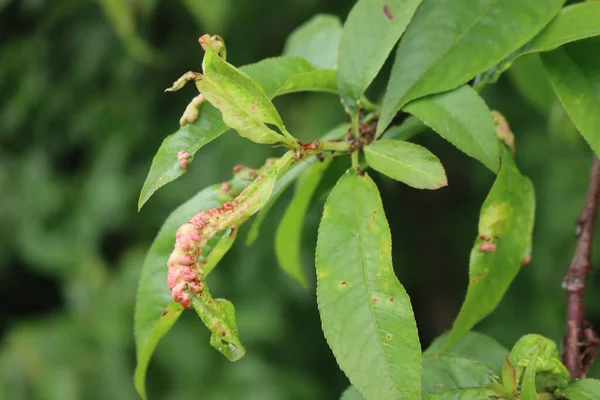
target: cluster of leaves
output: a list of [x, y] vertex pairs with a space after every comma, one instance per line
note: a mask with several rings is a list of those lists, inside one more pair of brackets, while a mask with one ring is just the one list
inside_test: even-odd
[[[559, 361], [555, 343], [538, 336], [526, 336], [516, 343], [510, 355], [489, 338], [468, 332], [496, 307], [523, 264], [530, 259], [535, 203], [533, 185], [515, 166], [512, 132], [500, 114], [491, 112], [477, 90], [494, 81], [521, 55], [540, 53], [551, 84], [571, 118], [596, 153], [600, 148], [593, 133], [600, 128], [600, 121], [592, 110], [598, 109], [598, 59], [587, 55], [598, 48], [600, 3], [590, 2], [563, 7], [563, 1], [506, 1], [398, 0], [386, 2], [359, 0], [343, 25], [334, 17], [319, 15], [298, 29], [288, 40], [284, 55], [238, 69], [226, 62], [223, 39], [206, 35], [200, 40], [205, 50], [202, 73], [188, 73], [175, 83], [173, 90], [192, 79], [206, 102], [190, 117], [182, 118], [182, 128], [165, 140], [156, 155], [140, 196], [140, 208], [156, 190], [184, 173], [189, 159], [181, 163], [182, 151], [191, 158], [199, 149], [231, 128], [256, 143], [278, 144], [290, 149], [280, 160], [246, 185], [235, 204], [232, 212], [240, 215], [235, 227], [261, 209], [250, 236], [255, 237], [266, 212], [279, 193], [296, 180], [298, 187], [276, 234], [276, 254], [284, 270], [306, 286], [299, 257], [303, 215], [331, 158], [350, 153], [352, 164], [329, 193], [320, 224], [316, 252], [317, 299], [325, 338], [353, 386], [342, 397], [376, 399], [423, 398], [584, 398], [598, 390], [599, 381], [585, 380], [569, 384], [568, 373]], [[463, 152], [479, 161], [498, 176], [481, 210], [478, 235], [471, 251], [468, 293], [451, 332], [422, 353], [409, 297], [394, 273], [391, 257], [391, 236], [377, 187], [365, 170], [369, 168], [418, 189], [434, 189], [447, 185], [445, 171], [437, 157], [426, 149], [405, 140], [427, 125]], [[149, 251], [141, 276], [135, 320], [138, 361], [135, 385], [144, 398], [144, 373], [156, 344], [173, 325], [183, 310], [166, 288], [166, 266], [177, 228], [198, 212], [220, 207], [227, 201], [218, 185], [205, 189], [172, 213]], [[319, 91], [339, 94], [351, 122], [312, 142], [300, 143], [287, 129], [271, 101], [272, 97], [300, 91]], [[398, 41], [395, 62], [380, 106], [363, 96]], [[192, 304], [211, 331], [217, 326], [235, 326], [233, 308], [227, 305], [207, 318], [201, 310], [209, 301], [191, 290]], [[231, 245], [230, 235], [216, 236], [217, 243], [202, 248], [203, 260], [218, 259]], [[226, 339], [211, 343], [232, 360], [231, 347], [242, 348], [235, 328]], [[399, 112], [413, 115], [396, 127]], [[262, 194], [255, 198], [248, 195], [256, 191]]]

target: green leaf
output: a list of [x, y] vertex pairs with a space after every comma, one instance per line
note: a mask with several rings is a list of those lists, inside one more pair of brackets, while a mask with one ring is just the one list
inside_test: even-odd
[[417, 118], [413, 116], [409, 116], [408, 118], [399, 125], [393, 125], [383, 133], [381, 137], [385, 139], [395, 139], [405, 141], [407, 141], [418, 134], [424, 131], [428, 128], [422, 121]]
[[594, 379], [583, 379], [581, 380], [577, 380], [572, 382], [569, 387], [560, 392], [561, 395], [566, 396], [567, 399], [572, 400], [596, 400], [598, 397], [598, 393], [600, 393], [600, 380]]
[[596, 154], [600, 154], [600, 108], [600, 57], [598, 51], [600, 47], [600, 37], [573, 43], [547, 53], [542, 53], [542, 60], [552, 86], [572, 121]]
[[517, 378], [516, 369], [512, 364], [507, 356], [505, 356], [502, 368], [502, 381], [505, 388], [511, 393], [516, 392], [518, 382]]
[[315, 16], [294, 31], [288, 38], [285, 44], [284, 55], [295, 56], [300, 56], [307, 60], [313, 65], [318, 68], [336, 68], [336, 63], [340, 38], [342, 34], [342, 26], [340, 20], [335, 16], [322, 14]]
[[449, 336], [449, 332], [445, 333], [437, 338], [433, 342], [423, 354], [433, 358], [439, 355], [444, 355], [450, 357], [465, 358], [477, 361], [477, 363], [485, 365], [487, 369], [500, 376], [502, 360], [509, 352], [505, 347], [501, 345], [494, 339], [484, 334], [473, 331], [468, 332], [449, 347], [445, 346]]
[[490, 111], [485, 102], [470, 85], [464, 85], [456, 89], [448, 92], [427, 97], [409, 103], [403, 110], [418, 118], [431, 128], [466, 154], [480, 161], [496, 174], [499, 169], [499, 148], [494, 126]]
[[161, 187], [183, 175], [187, 171], [182, 168], [178, 159], [178, 153], [181, 151], [187, 151], [192, 156], [201, 148], [224, 133], [229, 128], [222, 122], [220, 112], [209, 104], [202, 104], [198, 118], [193, 124], [186, 124], [180, 128], [177, 132], [169, 136], [165, 139], [154, 157], [150, 170], [142, 188], [138, 202], [138, 210], [142, 208], [146, 201]]
[[540, 335], [534, 334], [522, 336], [513, 347], [510, 357], [511, 362], [517, 367], [519, 376], [528, 365], [529, 365], [534, 352], [538, 350], [538, 355], [536, 363], [536, 371], [535, 384], [538, 391], [544, 391], [549, 388], [552, 389], [566, 387], [570, 380], [570, 374], [566, 368], [561, 362], [558, 348], [555, 342]]
[[260, 85], [245, 74], [221, 58], [212, 50], [211, 46], [207, 44], [204, 60], [204, 75], [195, 82], [197, 88], [211, 104], [221, 111], [224, 123], [231, 128], [236, 130], [240, 135], [258, 143], [274, 144], [283, 140], [283, 136], [269, 128], [264, 124], [272, 124], [279, 128], [282, 132], [286, 131], [280, 116]]
[[529, 41], [559, 12], [564, 0], [475, 0], [467, 2], [460, 0], [423, 0], [399, 45], [385, 95], [382, 102], [382, 109], [377, 131], [378, 135], [385, 130], [398, 110], [402, 109], [410, 101], [423, 96], [456, 88], [479, 74], [493, 67]]
[[350, 386], [343, 392], [340, 398], [340, 400], [364, 400], [364, 397], [352, 386]]
[[380, 70], [392, 49], [403, 33], [421, 1], [422, 0], [359, 0], [354, 6], [350, 12], [344, 26], [339, 48], [339, 56], [337, 61], [339, 90], [342, 97], [349, 104], [356, 102], [363, 94]]
[[[210, 104], [202, 104], [198, 118], [194, 123], [185, 125], [164, 140], [154, 158], [148, 175], [141, 191], [138, 203], [139, 210], [149, 198], [161, 187], [183, 175], [187, 171], [181, 167], [177, 156], [180, 150], [187, 151], [192, 157], [201, 148], [227, 131], [228, 127], [222, 121], [221, 113]], [[260, 84], [269, 98], [272, 98], [283, 85], [292, 76], [315, 70], [313, 66], [301, 57], [277, 57], [263, 60], [257, 63], [241, 67], [240, 70], [245, 73]]]
[[178, 319], [184, 309], [182, 305], [172, 301], [166, 308], [159, 318], [153, 325], [143, 346], [140, 353], [138, 348], [138, 355], [134, 378], [135, 387], [137, 391], [143, 399], [147, 399], [145, 387], [145, 378], [148, 365], [151, 357], [160, 340], [165, 336]]
[[[268, 202], [259, 212], [249, 230], [247, 237], [246, 245], [251, 245], [258, 237], [262, 223], [275, 202], [280, 196], [300, 175], [303, 171], [315, 162], [318, 162], [316, 157], [308, 159], [304, 162], [298, 164], [286, 174], [278, 180], [272, 195]], [[326, 133], [321, 139], [323, 140], [343, 138], [349, 129], [349, 124], [341, 124]]]
[[302, 73], [300, 73], [292, 76], [281, 86], [276, 95], [278, 96], [290, 93], [308, 91], [325, 92], [337, 94], [336, 71], [332, 69], [323, 69]]
[[297, 186], [294, 196], [282, 218], [275, 235], [275, 251], [278, 262], [282, 269], [290, 276], [300, 283], [303, 287], [308, 287], [308, 282], [303, 272], [301, 257], [301, 248], [302, 230], [305, 216], [314, 193], [326, 169], [331, 161], [331, 157], [324, 162], [312, 164], [309, 169], [303, 172], [302, 176], [298, 179]]
[[520, 269], [522, 261], [530, 243], [533, 226], [535, 203], [533, 186], [530, 181], [519, 172], [507, 147], [502, 146], [502, 166], [494, 184], [482, 207], [479, 222], [479, 233], [470, 256], [469, 284], [466, 298], [454, 323], [448, 344], [452, 344], [468, 331], [478, 322], [494, 310]]
[[600, 35], [600, 3], [596, 2], [586, 2], [571, 5], [564, 8], [559, 13], [545, 29], [541, 32], [529, 43], [524, 48], [520, 54], [525, 54], [552, 50], [567, 43]]
[[269, 99], [275, 97], [285, 83], [292, 77], [298, 74], [304, 74], [315, 70], [315, 67], [303, 58], [295, 56], [282, 56], [284, 57], [268, 58], [256, 63], [241, 67], [240, 70], [249, 76], [261, 85], [265, 93]]
[[364, 148], [366, 159], [370, 167], [396, 180], [403, 182], [408, 185], [418, 189], [436, 189], [447, 185], [447, 180], [444, 169], [437, 157], [423, 147], [409, 142], [387, 139], [383, 139], [372, 143]]
[[492, 382], [491, 377], [499, 373], [501, 364], [508, 351], [493, 339], [483, 334], [475, 332], [469, 332], [458, 341], [449, 347], [444, 347], [448, 338], [447, 332], [437, 338], [423, 354], [423, 399], [485, 399], [496, 393], [491, 389]]
[[421, 352], [415, 321], [408, 295], [395, 276], [391, 258], [391, 235], [376, 185], [367, 174], [361, 176], [350, 170], [340, 178], [327, 199], [319, 229], [316, 253], [317, 279], [317, 299], [324, 333], [340, 367], [346, 374], [353, 385], [368, 399], [388, 400], [401, 398], [420, 399]]
[[550, 113], [557, 100], [557, 98], [546, 76], [539, 54], [532, 54], [517, 59], [508, 70], [508, 75], [512, 83], [524, 98], [541, 113], [546, 115]]
[[537, 400], [537, 393], [535, 383], [536, 369], [536, 365], [538, 358], [539, 350], [540, 350], [538, 345], [533, 353], [529, 362], [525, 370], [523, 380], [521, 391], [521, 400]]
[[235, 312], [233, 304], [229, 301], [224, 299], [213, 299], [206, 290], [202, 297], [192, 296], [191, 305], [211, 332], [210, 345], [231, 361], [236, 361], [242, 358], [246, 352], [239, 339], [237, 325], [235, 319]]

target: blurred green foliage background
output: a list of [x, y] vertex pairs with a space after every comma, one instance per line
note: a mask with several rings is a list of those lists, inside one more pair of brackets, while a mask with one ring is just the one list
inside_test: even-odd
[[[137, 279], [145, 252], [169, 212], [206, 185], [228, 179], [235, 163], [258, 167], [266, 157], [282, 151], [254, 144], [230, 132], [200, 151], [185, 176], [158, 192], [138, 214], [136, 200], [153, 156], [164, 137], [178, 129], [177, 121], [194, 92], [191, 87], [172, 95], [162, 91], [186, 70], [199, 70], [203, 53], [196, 39], [205, 32], [222, 34], [228, 46], [228, 60], [237, 66], [280, 54], [287, 34], [316, 13], [332, 13], [344, 19], [353, 3], [348, 0], [0, 0], [0, 399], [136, 399], [132, 379], [135, 362], [132, 322]], [[314, 289], [304, 290], [279, 271], [272, 251], [274, 230], [290, 193], [279, 201], [264, 225], [260, 239], [251, 247], [244, 247], [242, 237], [211, 278], [212, 292], [235, 302], [241, 337], [249, 352], [242, 361], [231, 364], [208, 345], [208, 332], [192, 313], [186, 313], [157, 349], [149, 370], [149, 394], [155, 399], [335, 399], [347, 384], [321, 334]], [[560, 342], [564, 331], [565, 295], [559, 284], [574, 249], [573, 227], [584, 198], [592, 152], [579, 136], [549, 88], [535, 56], [527, 56], [483, 94], [490, 106], [506, 114], [516, 134], [517, 159], [522, 171], [533, 179], [538, 200], [532, 262], [522, 271], [496, 312], [477, 327], [509, 347], [523, 334], [537, 332]], [[377, 175], [393, 236], [395, 271], [412, 297], [423, 346], [450, 327], [466, 291], [469, 252], [476, 234], [479, 208], [493, 182], [493, 174], [429, 131], [414, 138], [437, 154], [447, 168], [449, 187], [436, 191], [417, 191]], [[316, 138], [343, 120], [343, 111], [336, 97], [323, 94], [285, 96], [276, 102], [290, 131], [302, 139]], [[324, 194], [315, 201], [305, 225], [305, 260], [307, 275], [312, 277], [314, 248]], [[586, 303], [588, 318], [600, 328], [600, 278], [593, 272]], [[371, 99], [380, 97], [389, 64], [370, 90]], [[600, 376], [598, 365], [591, 376]]]

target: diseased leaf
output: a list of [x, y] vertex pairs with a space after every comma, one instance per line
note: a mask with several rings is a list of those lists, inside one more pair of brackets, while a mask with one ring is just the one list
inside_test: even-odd
[[279, 264], [286, 273], [300, 283], [303, 287], [308, 287], [308, 282], [302, 268], [301, 251], [302, 228], [310, 202], [324, 172], [331, 160], [329, 157], [325, 162], [312, 164], [302, 175], [297, 182], [294, 196], [282, 218], [276, 232], [275, 239], [275, 253]]
[[318, 68], [336, 68], [337, 57], [340, 38], [342, 34], [342, 25], [338, 17], [331, 15], [321, 14], [315, 16], [292, 32], [285, 44], [283, 55], [302, 57]]
[[600, 3], [596, 2], [584, 2], [570, 5], [562, 9], [558, 15], [529, 43], [521, 50], [520, 55], [536, 52], [549, 51], [567, 43], [600, 35]]
[[512, 158], [512, 154], [506, 146], [502, 146], [502, 166], [494, 184], [482, 207], [479, 222], [479, 233], [470, 256], [469, 284], [466, 298], [456, 319], [447, 345], [454, 343], [478, 322], [494, 310], [502, 298], [508, 287], [519, 271], [530, 242], [533, 226], [535, 205], [534, 190], [530, 181], [519, 172]]
[[[138, 210], [161, 187], [183, 175], [187, 171], [182, 168], [178, 159], [178, 151], [187, 151], [191, 157], [201, 148], [227, 131], [228, 127], [222, 121], [221, 113], [211, 105], [205, 102], [200, 108], [199, 117], [194, 123], [185, 125], [164, 140], [154, 158], [148, 175], [141, 191], [138, 203]], [[277, 57], [263, 60], [257, 63], [241, 67], [240, 70], [245, 73], [262, 86], [268, 97], [272, 98], [285, 82], [292, 76], [315, 70], [313, 66], [301, 57]]]
[[[208, 242], [203, 249], [203, 254], [198, 261], [204, 264], [203, 265], [204, 277], [206, 277], [216, 266], [230, 249], [235, 241], [237, 236], [238, 228], [234, 226], [234, 228], [225, 229], [210, 240]], [[208, 254], [207, 258], [204, 254]]]
[[600, 51], [600, 38], [592, 38], [570, 44], [541, 55], [544, 66], [552, 86], [567, 113], [577, 128], [596, 154], [600, 154], [600, 105]]
[[233, 304], [229, 301], [224, 299], [213, 299], [206, 290], [202, 297], [192, 296], [191, 305], [211, 332], [210, 345], [231, 361], [236, 361], [242, 358], [246, 352], [239, 339], [237, 325], [235, 319], [235, 312]]
[[183, 175], [187, 171], [180, 164], [178, 157], [179, 151], [186, 151], [192, 156], [202, 147], [218, 137], [229, 128], [222, 122], [220, 112], [209, 104], [203, 104], [200, 109], [199, 117], [194, 123], [185, 125], [179, 128], [179, 130], [165, 139], [154, 157], [150, 170], [142, 188], [138, 202], [138, 209], [140, 209], [151, 196], [161, 187]]
[[324, 333], [340, 367], [346, 374], [353, 385], [368, 399], [420, 399], [421, 352], [415, 321], [408, 296], [394, 273], [391, 257], [391, 236], [377, 187], [367, 174], [360, 176], [349, 170], [340, 179], [327, 199], [319, 229], [316, 253], [317, 279], [317, 299]]
[[423, 0], [399, 45], [386, 91], [382, 103], [382, 109], [377, 131], [378, 135], [385, 130], [398, 110], [402, 109], [410, 101], [430, 94], [443, 92], [460, 86], [479, 74], [493, 67], [529, 41], [559, 12], [564, 0], [475, 0], [466, 2], [462, 0]]
[[277, 96], [291, 93], [307, 91], [325, 92], [337, 94], [336, 71], [332, 69], [320, 69], [291, 76], [280, 88], [276, 94]]
[[350, 386], [343, 392], [340, 398], [340, 400], [364, 400], [364, 397], [352, 386]]
[[152, 327], [140, 351], [138, 350], [137, 365], [135, 370], [134, 379], [135, 387], [137, 391], [144, 400], [147, 398], [145, 387], [145, 378], [148, 365], [151, 357], [160, 340], [165, 336], [178, 319], [184, 309], [182, 305], [175, 302], [171, 302], [164, 311]]
[[600, 380], [596, 379], [584, 379], [571, 382], [568, 388], [565, 389], [560, 392], [561, 395], [566, 396], [567, 399], [572, 400], [596, 400], [600, 391]]
[[539, 349], [539, 345], [534, 351], [528, 364], [525, 369], [521, 391], [521, 400], [537, 400], [537, 393], [535, 384], [536, 372], [536, 364], [538, 359]]
[[465, 85], [454, 90], [440, 94], [429, 96], [409, 103], [403, 110], [418, 118], [431, 128], [466, 154], [480, 161], [496, 174], [499, 169], [499, 148], [494, 126], [490, 111], [485, 102], [471, 86]]
[[447, 180], [444, 169], [437, 157], [423, 147], [409, 142], [387, 139], [383, 139], [372, 143], [364, 148], [366, 159], [370, 167], [394, 179], [402, 182], [417, 189], [436, 189], [447, 185]]
[[274, 144], [284, 139], [281, 135], [264, 124], [273, 124], [285, 133], [285, 128], [280, 116], [260, 85], [244, 73], [225, 61], [212, 50], [211, 46], [207, 45], [203, 63], [204, 69], [204, 75], [195, 82], [197, 88], [211, 104], [221, 111], [223, 120], [226, 125], [236, 130], [240, 135], [258, 143]]
[[338, 85], [341, 97], [348, 104], [353, 104], [362, 96], [381, 68], [393, 48], [406, 28], [421, 0], [359, 0], [351, 10], [344, 25], [339, 48], [339, 56], [337, 61], [338, 77]]
[[[171, 293], [167, 285], [167, 263], [175, 241], [175, 234], [179, 226], [188, 220], [200, 210], [207, 210], [211, 208], [220, 206], [223, 202], [232, 200], [233, 196], [221, 189], [221, 185], [214, 185], [203, 190], [172, 212], [163, 225], [148, 252], [142, 268], [137, 295], [134, 321], [135, 331], [136, 352], [138, 359], [135, 378], [136, 388], [143, 397], [144, 384], [146, 368], [154, 349], [162, 337], [167, 333], [182, 311], [172, 304]], [[203, 250], [202, 257], [206, 257], [212, 252], [220, 236], [213, 241], [208, 243]], [[251, 181], [246, 181], [246, 186]], [[162, 314], [166, 310], [168, 314]], [[242, 180], [237, 180], [241, 184]]]

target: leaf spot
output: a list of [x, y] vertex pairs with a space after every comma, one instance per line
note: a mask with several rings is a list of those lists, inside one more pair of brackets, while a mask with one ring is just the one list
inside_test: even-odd
[[387, 334], [386, 337], [387, 340], [391, 340], [392, 339], [392, 335], [391, 334]]
[[340, 284], [341, 287], [346, 287], [348, 286], [348, 282], [346, 281], [341, 281]]
[[487, 274], [488, 270], [487, 268], [482, 271], [482, 272], [477, 275], [471, 280], [471, 284], [474, 284], [478, 282], [481, 278]]
[[372, 298], [373, 303], [377, 303], [379, 302], [379, 298], [375, 297]]
[[162, 312], [161, 317], [167, 316], [166, 315], [168, 314], [168, 310], [166, 309]]
[[394, 16], [392, 14], [388, 4], [384, 4], [383, 9], [383, 11], [385, 15], [388, 20], [393, 20], [394, 18]]
[[393, 303], [395, 300], [395, 298], [393, 297], [389, 297], [388, 301], [389, 303]]

